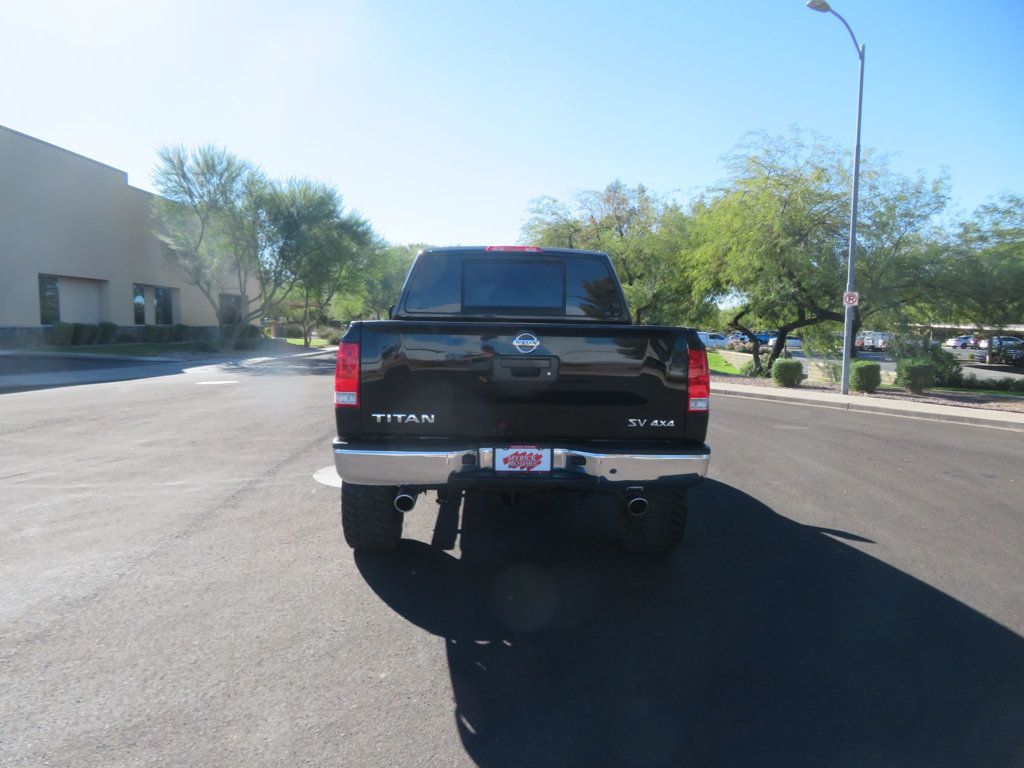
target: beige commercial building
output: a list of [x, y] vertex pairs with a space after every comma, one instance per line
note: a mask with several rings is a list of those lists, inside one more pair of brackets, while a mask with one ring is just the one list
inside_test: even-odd
[[[164, 259], [151, 216], [152, 194], [128, 185], [127, 173], [4, 127], [0, 126], [0, 346], [41, 344], [46, 327], [53, 322], [115, 323], [128, 333], [147, 324], [183, 323], [193, 327], [217, 328], [217, 315], [200, 289], [186, 283]], [[221, 301], [237, 302], [239, 298], [225, 294]]]

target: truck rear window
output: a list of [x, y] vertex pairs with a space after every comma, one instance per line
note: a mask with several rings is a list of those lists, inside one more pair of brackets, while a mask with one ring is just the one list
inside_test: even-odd
[[545, 314], [560, 315], [564, 313], [565, 303], [565, 267], [563, 263], [548, 261], [494, 260], [466, 260], [463, 264], [462, 282], [463, 286], [462, 307], [467, 313], [508, 310], [524, 310], [532, 314]]
[[477, 256], [427, 252], [420, 257], [410, 278], [404, 311], [411, 314], [434, 314], [561, 316], [600, 320], [621, 319], [624, 313], [618, 287], [604, 259], [585, 256], [567, 256], [551, 259], [509, 258], [481, 258]]

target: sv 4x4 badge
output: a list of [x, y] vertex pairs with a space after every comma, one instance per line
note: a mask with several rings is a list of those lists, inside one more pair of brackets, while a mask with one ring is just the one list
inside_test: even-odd
[[649, 420], [647, 419], [629, 418], [627, 426], [630, 427], [675, 427], [674, 419], [666, 420], [653, 419]]

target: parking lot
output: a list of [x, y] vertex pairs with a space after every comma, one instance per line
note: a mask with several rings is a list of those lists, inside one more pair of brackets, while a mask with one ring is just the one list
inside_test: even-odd
[[0, 612], [0, 765], [20, 766], [268, 765], [423, 766], [776, 765], [1011, 766], [1024, 760], [1024, 455], [1020, 432], [720, 396], [712, 399], [712, 477], [693, 494], [687, 540], [670, 560], [647, 561], [619, 553], [606, 501], [546, 495], [512, 507], [485, 493], [440, 510], [425, 496], [407, 517], [404, 543], [393, 556], [352, 555], [341, 539], [336, 488], [313, 478], [330, 463], [332, 358], [326, 355], [254, 366], [209, 366], [151, 378], [0, 395], [0, 577], [6, 589]]

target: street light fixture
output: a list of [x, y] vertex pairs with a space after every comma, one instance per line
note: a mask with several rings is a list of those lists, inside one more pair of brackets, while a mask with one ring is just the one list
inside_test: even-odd
[[[847, 21], [832, 8], [826, 0], [808, 0], [807, 7], [813, 10], [834, 15], [843, 23], [850, 35], [858, 55], [860, 64], [859, 75], [856, 132], [851, 203], [850, 229], [848, 259], [847, 294], [855, 291], [854, 271], [855, 267], [856, 237], [861, 137], [861, 123], [865, 54], [865, 45], [859, 44]], [[852, 343], [852, 332], [854, 307], [846, 303], [844, 321], [844, 345], [841, 390], [843, 394], [848, 394]]]

